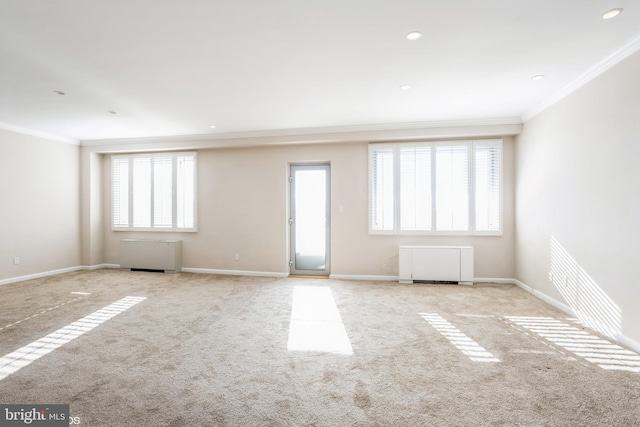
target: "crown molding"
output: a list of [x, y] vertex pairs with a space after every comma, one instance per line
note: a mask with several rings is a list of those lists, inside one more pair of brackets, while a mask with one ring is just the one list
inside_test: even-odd
[[385, 124], [285, 129], [229, 133], [165, 136], [115, 139], [91, 140], [83, 140], [79, 144], [86, 147], [127, 145], [166, 144], [183, 144], [194, 143], [194, 147], [200, 147], [206, 142], [213, 146], [243, 146], [276, 145], [303, 143], [322, 143], [424, 138], [442, 136], [457, 137], [499, 135], [514, 135], [520, 133], [522, 124], [521, 118], [516, 117], [502, 118], [420, 122]]
[[590, 68], [574, 80], [550, 97], [534, 107], [521, 116], [522, 123], [526, 122], [547, 109], [608, 70], [640, 50], [640, 37], [638, 37], [613, 52], [608, 56]]
[[80, 141], [73, 139], [47, 133], [23, 127], [8, 124], [0, 122], [0, 129], [37, 137], [46, 139], [65, 143], [75, 145], [80, 145]]
[[190, 145], [194, 148], [204, 148], [239, 147], [315, 143], [357, 142], [368, 141], [405, 140], [442, 137], [453, 138], [517, 135], [522, 131], [522, 120], [517, 117], [500, 118], [457, 120], [345, 126], [269, 130], [212, 134], [181, 135], [91, 140], [77, 140], [0, 122], [0, 129], [85, 147], [120, 146], [125, 150], [132, 146], [141, 146], [148, 150], [150, 144], [161, 144], [160, 149], [169, 149], [173, 144], [182, 148]]

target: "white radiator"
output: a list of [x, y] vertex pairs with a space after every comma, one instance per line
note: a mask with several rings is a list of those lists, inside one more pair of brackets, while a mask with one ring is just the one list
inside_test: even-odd
[[461, 284], [473, 284], [473, 248], [464, 246], [399, 246], [399, 283], [413, 283], [413, 281], [438, 281], [457, 282]]
[[182, 241], [174, 240], [120, 239], [120, 268], [136, 270], [136, 269], [162, 271], [171, 273], [180, 272], [182, 268]]

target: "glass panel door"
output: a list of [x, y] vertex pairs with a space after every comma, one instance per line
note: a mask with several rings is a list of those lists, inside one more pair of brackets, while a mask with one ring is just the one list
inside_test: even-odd
[[330, 203], [330, 165], [322, 164], [320, 165], [291, 165], [291, 176], [290, 202], [291, 210], [291, 273], [307, 275], [329, 275]]

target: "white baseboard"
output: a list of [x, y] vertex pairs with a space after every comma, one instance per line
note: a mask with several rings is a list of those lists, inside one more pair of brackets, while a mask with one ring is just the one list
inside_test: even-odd
[[488, 283], [507, 284], [515, 284], [516, 280], [511, 278], [474, 278], [472, 283]]
[[346, 280], [357, 280], [380, 281], [398, 281], [400, 276], [393, 276], [371, 275], [354, 275], [334, 274], [330, 274], [329, 279]]
[[81, 265], [72, 267], [55, 270], [37, 273], [0, 280], [0, 285], [3, 285], [29, 280], [51, 276], [66, 273], [81, 270], [84, 268]]
[[619, 335], [615, 337], [618, 342], [624, 346], [628, 347], [629, 348], [637, 353], [640, 353], [640, 342], [634, 340], [624, 335], [620, 334]]
[[83, 270], [87, 270], [91, 271], [101, 269], [119, 269], [120, 267], [119, 265], [115, 264], [96, 264], [98, 265], [85, 266], [81, 266], [82, 271]]
[[[399, 276], [368, 275], [353, 275], [335, 274], [331, 274], [329, 279], [348, 280], [359, 280], [382, 281], [399, 281]], [[515, 284], [516, 280], [511, 278], [474, 278], [473, 283], [487, 283], [510, 284]]]
[[182, 272], [205, 274], [233, 275], [238, 276], [249, 276], [270, 277], [283, 278], [289, 276], [289, 272], [273, 272], [251, 271], [229, 270], [214, 269], [192, 268], [182, 268]]

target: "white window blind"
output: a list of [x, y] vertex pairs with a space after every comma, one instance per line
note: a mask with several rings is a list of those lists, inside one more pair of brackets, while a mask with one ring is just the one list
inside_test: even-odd
[[502, 164], [502, 140], [489, 140], [485, 141], [458, 141], [370, 144], [370, 233], [437, 234], [500, 234], [502, 230], [501, 174]]
[[501, 145], [495, 141], [480, 141], [475, 144], [475, 229], [481, 231], [496, 231], [500, 230], [501, 218], [501, 166], [502, 162], [501, 157]]
[[112, 201], [113, 211], [113, 227], [127, 227], [129, 223], [129, 159], [117, 158], [112, 158], [112, 177], [113, 197]]
[[399, 149], [400, 173], [400, 230], [427, 231], [432, 229], [432, 206], [432, 169], [433, 151], [431, 146], [401, 145]]
[[176, 178], [177, 186], [176, 190], [177, 196], [176, 204], [177, 214], [177, 228], [191, 229], [195, 227], [195, 220], [196, 216], [195, 209], [195, 156], [187, 155], [182, 155], [177, 157], [176, 170]]
[[154, 183], [153, 194], [154, 218], [154, 228], [171, 228], [173, 225], [173, 198], [174, 188], [173, 183], [174, 179], [173, 174], [173, 158], [169, 156], [158, 156], [154, 158], [154, 168], [153, 179]]
[[371, 152], [370, 161], [370, 176], [371, 196], [370, 200], [371, 228], [378, 231], [392, 231], [394, 228], [394, 151], [392, 147], [379, 146]]
[[132, 194], [133, 216], [133, 227], [138, 228], [149, 228], [151, 225], [151, 158], [143, 157], [136, 157], [132, 159], [132, 176], [131, 174], [133, 192]]
[[468, 180], [468, 164], [469, 148], [468, 144], [460, 145], [436, 144], [436, 229], [443, 231], [467, 231], [469, 227], [469, 203]]
[[113, 208], [112, 225], [114, 230], [150, 230], [195, 231], [196, 219], [196, 152], [187, 153], [165, 153], [118, 155], [112, 156], [112, 204]]

